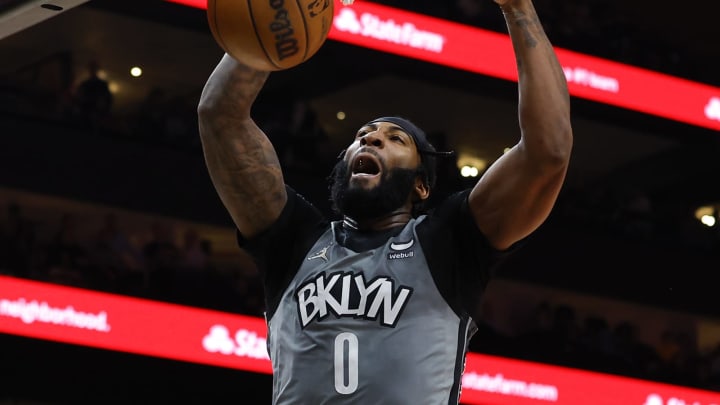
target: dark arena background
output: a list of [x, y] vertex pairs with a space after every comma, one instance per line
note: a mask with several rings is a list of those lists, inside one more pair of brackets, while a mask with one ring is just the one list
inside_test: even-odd
[[[270, 404], [271, 380], [262, 316], [264, 299], [254, 264], [236, 245], [233, 226], [209, 180], [198, 138], [196, 109], [203, 84], [222, 55], [209, 30], [203, 1], [114, 0], [0, 0], [0, 404]], [[534, 1], [565, 72], [573, 102], [574, 151], [567, 181], [551, 217], [512, 260], [505, 262], [486, 294], [463, 381], [463, 404], [659, 405], [720, 405], [720, 223], [720, 57], [717, 0], [698, 0], [690, 4], [612, 0]], [[255, 118], [276, 146], [288, 183], [330, 215], [327, 177], [336, 157], [361, 123], [380, 115], [403, 115], [425, 128], [438, 148], [456, 150], [456, 158], [442, 162], [436, 198], [472, 184], [518, 137], [515, 63], [500, 11], [492, 0], [358, 0], [349, 7], [336, 2], [335, 22], [328, 40], [312, 59], [294, 68], [273, 73], [255, 106]]]

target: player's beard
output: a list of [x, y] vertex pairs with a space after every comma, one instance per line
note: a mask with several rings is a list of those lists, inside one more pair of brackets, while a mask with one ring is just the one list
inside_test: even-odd
[[334, 209], [340, 214], [359, 221], [382, 217], [396, 210], [404, 205], [413, 190], [418, 173], [417, 169], [394, 168], [388, 171], [383, 171], [379, 183], [371, 189], [366, 189], [360, 186], [350, 184], [350, 171], [347, 162], [340, 160], [333, 169], [331, 176], [332, 180], [331, 189], [331, 199]]

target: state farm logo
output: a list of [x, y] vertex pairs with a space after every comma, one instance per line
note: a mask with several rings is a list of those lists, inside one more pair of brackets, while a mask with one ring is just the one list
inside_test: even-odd
[[707, 118], [713, 120], [720, 121], [720, 97], [712, 97], [708, 103], [705, 108], [705, 114]]
[[215, 325], [210, 328], [209, 333], [203, 338], [202, 343], [204, 349], [211, 353], [220, 353], [226, 355], [233, 355], [258, 359], [269, 359], [266, 346], [266, 339], [257, 335], [255, 332], [244, 329], [239, 329], [232, 338], [228, 328], [222, 325]]
[[[684, 400], [673, 397], [669, 398], [666, 402], [660, 395], [654, 394], [650, 394], [645, 401], [643, 405], [704, 405], [701, 403], [696, 401], [688, 402]], [[713, 403], [708, 405], [717, 405]]]
[[359, 17], [353, 9], [343, 7], [333, 21], [335, 28], [342, 32], [368, 37], [417, 49], [438, 53], [442, 52], [446, 40], [445, 36], [435, 32], [418, 29], [413, 23], [408, 22], [398, 23], [391, 19], [384, 20], [378, 16], [367, 12], [363, 13]]

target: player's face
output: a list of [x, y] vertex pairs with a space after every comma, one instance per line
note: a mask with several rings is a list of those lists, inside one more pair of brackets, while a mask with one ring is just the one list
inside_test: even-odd
[[398, 126], [392, 123], [382, 122], [363, 126], [357, 133], [353, 142], [347, 149], [344, 159], [350, 170], [350, 176], [348, 180], [351, 188], [358, 187], [368, 190], [378, 186], [384, 174], [396, 168], [416, 170], [421, 162], [413, 138]]
[[384, 215], [403, 206], [408, 200], [413, 192], [418, 177], [419, 157], [412, 137], [393, 124], [387, 123], [380, 123], [361, 128], [354, 141], [347, 150], [344, 158], [335, 166], [331, 197], [336, 209], [342, 214], [358, 220], [369, 219]]

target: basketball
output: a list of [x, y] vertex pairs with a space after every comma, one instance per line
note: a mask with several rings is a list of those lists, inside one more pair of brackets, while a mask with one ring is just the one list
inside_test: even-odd
[[298, 65], [306, 61], [317, 52], [327, 38], [333, 18], [333, 0], [207, 0], [207, 17], [211, 31], [218, 45], [227, 53], [239, 61], [258, 70], [271, 71], [287, 69]]

